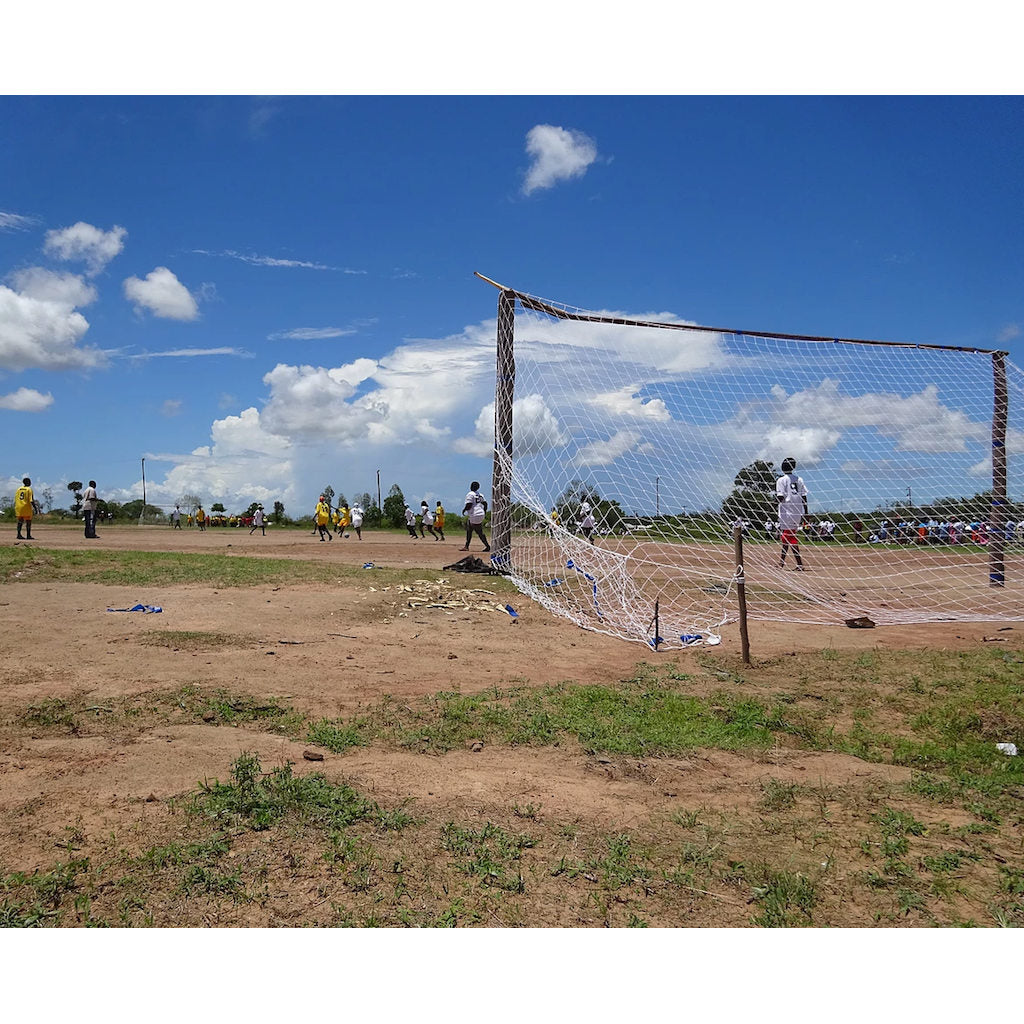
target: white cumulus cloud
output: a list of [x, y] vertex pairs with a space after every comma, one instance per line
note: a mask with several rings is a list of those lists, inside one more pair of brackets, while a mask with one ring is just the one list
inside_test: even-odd
[[[534, 455], [566, 444], [569, 438], [560, 425], [557, 418], [539, 394], [530, 394], [513, 402], [512, 412], [514, 456], [525, 456]], [[487, 457], [493, 452], [495, 434], [494, 427], [495, 405], [492, 401], [483, 407], [475, 422], [475, 436], [455, 439], [452, 446], [456, 452]]]
[[581, 448], [576, 460], [579, 465], [591, 467], [608, 465], [621, 456], [635, 449], [641, 441], [641, 435], [633, 431], [624, 430], [617, 432], [607, 439], [593, 442]]
[[648, 419], [658, 422], [669, 422], [672, 418], [663, 400], [659, 399], [650, 399], [645, 401], [636, 394], [637, 388], [628, 386], [611, 392], [605, 392], [594, 396], [588, 400], [591, 405], [617, 416], [630, 416]]
[[65, 272], [56, 272], [40, 267], [32, 266], [15, 271], [9, 276], [14, 288], [23, 295], [37, 300], [54, 303], [69, 309], [86, 306], [97, 300], [97, 292], [94, 286], [86, 281], [82, 276]]
[[157, 317], [186, 321], [195, 320], [199, 314], [198, 305], [194, 297], [170, 269], [161, 266], [154, 269], [143, 280], [133, 276], [124, 281], [123, 285], [125, 297], [133, 303], [137, 312], [147, 310]]
[[70, 227], [48, 231], [44, 241], [44, 251], [49, 255], [62, 260], [80, 260], [86, 262], [88, 276], [94, 276], [103, 270], [109, 262], [122, 251], [127, 231], [116, 224], [110, 231], [105, 231], [90, 224], [80, 221]]
[[546, 124], [537, 124], [526, 135], [526, 151], [533, 160], [524, 178], [522, 189], [524, 195], [529, 195], [539, 189], [551, 188], [560, 182], [581, 177], [598, 156], [597, 146], [593, 139], [579, 131]]
[[0, 284], [0, 370], [17, 371], [33, 368], [52, 370], [77, 369], [99, 366], [106, 362], [102, 352], [78, 344], [89, 328], [88, 320], [70, 305], [66, 296], [61, 301], [36, 298]]
[[51, 393], [43, 394], [35, 389], [20, 387], [16, 391], [6, 395], [0, 395], [0, 409], [22, 412], [40, 412], [52, 405], [54, 400]]

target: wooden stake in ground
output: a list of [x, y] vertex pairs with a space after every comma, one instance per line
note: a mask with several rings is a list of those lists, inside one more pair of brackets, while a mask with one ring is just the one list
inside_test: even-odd
[[745, 581], [743, 565], [743, 554], [742, 525], [736, 524], [733, 529], [735, 564], [735, 580], [737, 591], [742, 659], [744, 665], [750, 666], [750, 657], [745, 590]]

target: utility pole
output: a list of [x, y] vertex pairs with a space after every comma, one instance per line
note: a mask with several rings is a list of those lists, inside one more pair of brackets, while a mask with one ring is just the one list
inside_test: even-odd
[[140, 511], [140, 518], [139, 523], [142, 524], [144, 520], [145, 509], [146, 505], [146, 495], [145, 472], [145, 458], [142, 456], [142, 478], [143, 500], [143, 505]]
[[660, 515], [660, 477], [656, 476], [656, 515]]
[[380, 481], [380, 469], [377, 469], [377, 494], [378, 500], [377, 505], [382, 514], [381, 492]]
[[906, 490], [907, 490], [908, 500], [910, 507], [913, 507], [912, 490], [909, 485]]

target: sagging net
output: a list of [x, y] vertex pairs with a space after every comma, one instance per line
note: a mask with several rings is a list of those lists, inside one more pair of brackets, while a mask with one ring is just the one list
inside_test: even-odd
[[[736, 617], [733, 526], [742, 523], [746, 598], [749, 618], [831, 624], [866, 615], [879, 624], [943, 620], [1019, 620], [1024, 610], [1024, 483], [1015, 454], [1021, 450], [1024, 373], [1004, 358], [1008, 416], [1006, 435], [1008, 501], [992, 507], [994, 356], [992, 352], [798, 339], [704, 330], [655, 315], [645, 327], [623, 322], [619, 314], [594, 314], [516, 293], [514, 324], [515, 379], [512, 456], [498, 455], [511, 481], [511, 543], [506, 570], [524, 592], [579, 625], [622, 638], [669, 647], [716, 641], [719, 628]], [[808, 492], [808, 511], [797, 534], [804, 571], [797, 571], [791, 547], [783, 566], [776, 481], [786, 457], [793, 457]], [[998, 552], [1005, 583], [993, 586], [993, 552]]]

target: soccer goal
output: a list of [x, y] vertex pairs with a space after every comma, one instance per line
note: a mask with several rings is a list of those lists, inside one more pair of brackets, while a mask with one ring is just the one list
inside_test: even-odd
[[[1015, 456], [1024, 440], [1024, 376], [1003, 351], [707, 328], [656, 314], [645, 320], [583, 310], [522, 293], [482, 278], [498, 288], [492, 559], [527, 595], [584, 627], [628, 640], [668, 647], [715, 641], [721, 626], [737, 617], [736, 583], [743, 580], [749, 618], [826, 624], [864, 616], [880, 624], [943, 620], [1020, 620], [1024, 609], [1024, 485]], [[780, 524], [776, 484], [785, 459], [792, 458], [809, 495], [797, 534], [800, 566]], [[736, 566], [733, 540], [735, 527], [743, 531], [743, 566]]]

